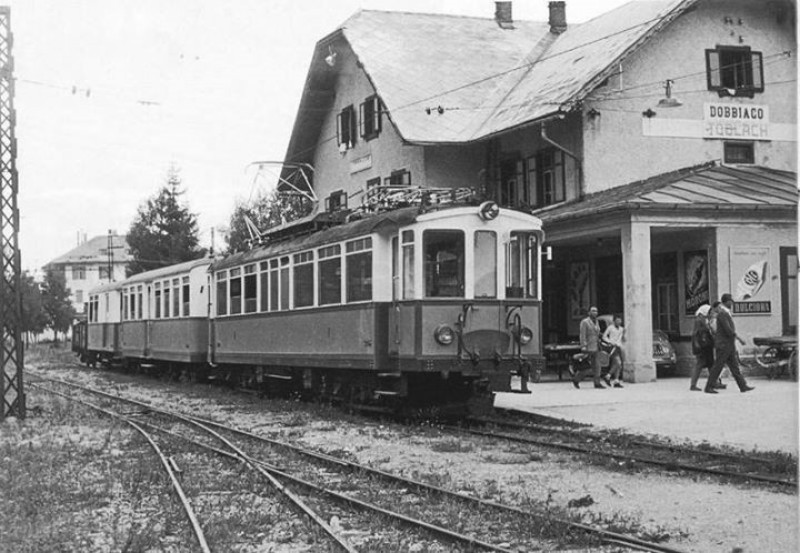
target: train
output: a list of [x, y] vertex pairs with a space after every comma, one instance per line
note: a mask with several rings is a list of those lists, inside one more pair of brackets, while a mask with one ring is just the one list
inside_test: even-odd
[[349, 217], [322, 225], [295, 225], [292, 232], [268, 234], [266, 242], [241, 253], [199, 259], [145, 272], [90, 290], [86, 320], [73, 329], [73, 349], [86, 364], [112, 364], [158, 372], [173, 372], [195, 380], [218, 379], [264, 390], [287, 390], [362, 406], [423, 405], [466, 402], [511, 389], [512, 374], [527, 375], [544, 367], [541, 327], [541, 254], [544, 237], [541, 221], [530, 213], [503, 208], [489, 201], [478, 204], [412, 205]]

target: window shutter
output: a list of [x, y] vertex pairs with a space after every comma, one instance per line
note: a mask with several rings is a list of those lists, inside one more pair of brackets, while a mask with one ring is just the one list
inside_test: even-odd
[[342, 144], [343, 140], [342, 113], [338, 113], [336, 118], [337, 124], [337, 144]]
[[706, 50], [707, 75], [708, 87], [709, 90], [715, 90], [721, 88], [720, 61], [719, 51], [715, 50]]
[[376, 134], [380, 133], [382, 129], [381, 122], [382, 113], [381, 112], [381, 101], [376, 95], [373, 99], [374, 103], [374, 113], [373, 117], [374, 125], [374, 130]]
[[359, 105], [359, 132], [360, 136], [365, 137], [371, 130], [365, 128], [365, 120], [366, 102]]
[[764, 90], [762, 56], [761, 52], [751, 52], [752, 85], [754, 90], [760, 92]]
[[348, 147], [352, 148], [355, 144], [357, 140], [356, 114], [355, 110], [351, 105], [347, 109], [347, 117], [348, 121], [349, 129], [348, 137], [349, 141]]

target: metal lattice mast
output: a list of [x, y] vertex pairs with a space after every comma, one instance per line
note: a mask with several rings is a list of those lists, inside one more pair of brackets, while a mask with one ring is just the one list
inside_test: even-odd
[[25, 417], [25, 399], [23, 387], [23, 347], [21, 339], [21, 316], [20, 259], [18, 244], [19, 214], [17, 202], [18, 176], [16, 169], [16, 147], [15, 128], [16, 116], [13, 106], [14, 91], [12, 46], [13, 40], [10, 23], [10, 7], [0, 5], [0, 259], [2, 278], [0, 282], [0, 323], [2, 327], [2, 342], [0, 346], [0, 367], [2, 371], [2, 410], [0, 420], [8, 416]]

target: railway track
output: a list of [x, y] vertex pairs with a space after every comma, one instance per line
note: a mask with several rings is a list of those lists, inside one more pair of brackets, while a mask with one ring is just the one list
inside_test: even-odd
[[[382, 528], [361, 529], [349, 512], [358, 511], [375, 520], [388, 521], [405, 530], [412, 528], [418, 534], [414, 543], [429, 543], [435, 550], [436, 544], [445, 544], [443, 551], [461, 550], [514, 551], [553, 547], [567, 536], [574, 542], [623, 546], [633, 550], [674, 553], [679, 549], [572, 521], [539, 515], [514, 507], [475, 498], [467, 494], [456, 492], [299, 447], [290, 443], [261, 436], [214, 421], [154, 408], [147, 404], [62, 380], [42, 379], [42, 383], [66, 387], [110, 401], [123, 403], [138, 410], [136, 419], [155, 417], [161, 421], [138, 422], [149, 430], [187, 441], [197, 447], [246, 464], [271, 476], [286, 488], [298, 491], [313, 510], [327, 514], [317, 516], [323, 524], [332, 511], [348, 524], [338, 523], [332, 526], [347, 526], [351, 535], [373, 535]], [[360, 546], [364, 550], [376, 550], [372, 541], [358, 539], [355, 546], [331, 529], [324, 529], [333, 540], [341, 538], [340, 548]], [[322, 506], [322, 497], [346, 506], [351, 511], [343, 512], [340, 507]], [[179, 420], [183, 429], [176, 431], [170, 421]], [[212, 445], [208, 440], [209, 435], [226, 446]]]
[[[642, 440], [619, 434], [531, 423], [518, 422], [501, 418], [476, 418], [467, 419], [466, 426], [448, 426], [449, 430], [475, 435], [562, 450], [626, 462], [628, 466], [633, 465], [649, 465], [692, 474], [708, 474], [732, 481], [759, 482], [797, 491], [796, 461], [789, 456], [780, 459], [748, 454], [744, 452], [728, 452]], [[513, 432], [497, 432], [493, 428], [502, 428]]]

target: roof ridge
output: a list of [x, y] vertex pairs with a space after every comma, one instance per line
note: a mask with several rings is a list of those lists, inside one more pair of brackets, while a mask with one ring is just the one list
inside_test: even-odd
[[[418, 12], [402, 10], [361, 9], [359, 9], [351, 18], [361, 13], [381, 13], [394, 14], [413, 15], [454, 18], [452, 19], [470, 19], [486, 21], [494, 20], [494, 17], [487, 17], [459, 14], [427, 12]], [[548, 22], [543, 20], [521, 19], [515, 19], [514, 22], [537, 23], [547, 24]]]

